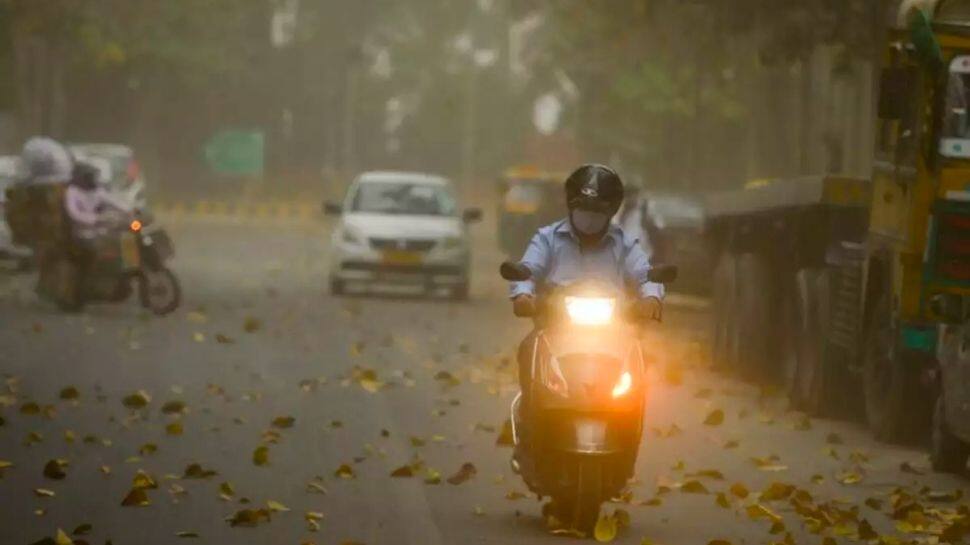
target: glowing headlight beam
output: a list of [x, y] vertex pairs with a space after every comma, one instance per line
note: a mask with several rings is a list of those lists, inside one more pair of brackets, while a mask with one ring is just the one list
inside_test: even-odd
[[612, 397], [615, 398], [621, 397], [630, 391], [632, 384], [632, 376], [629, 371], [624, 371], [619, 380], [612, 390]]
[[616, 304], [615, 298], [597, 298], [569, 296], [565, 298], [565, 305], [569, 316], [572, 322], [578, 325], [605, 325], [611, 322]]

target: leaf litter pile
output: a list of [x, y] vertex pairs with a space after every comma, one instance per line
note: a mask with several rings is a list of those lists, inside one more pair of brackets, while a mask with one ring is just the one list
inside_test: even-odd
[[[244, 429], [250, 438], [248, 450], [233, 453], [252, 471], [273, 472], [279, 464], [275, 451], [284, 449], [289, 434], [310, 430], [325, 435], [325, 441], [339, 443], [347, 423], [338, 418], [313, 423], [297, 414], [277, 414], [260, 409], [261, 419], [240, 415], [216, 426], [198, 420], [200, 415], [250, 404], [272, 407], [265, 391], [249, 390], [231, 392], [216, 383], [204, 385], [204, 403], [189, 403], [181, 386], [163, 390], [140, 389], [113, 396], [67, 384], [51, 404], [21, 397], [18, 378], [6, 376], [0, 391], [0, 434], [9, 434], [13, 418], [27, 430], [20, 443], [26, 449], [53, 448], [58, 454], [26, 464], [6, 461], [0, 451], [0, 486], [6, 473], [32, 472], [34, 528], [48, 527], [42, 522], [79, 471], [90, 471], [90, 458], [118, 460], [97, 464], [95, 471], [104, 481], [122, 484], [125, 492], [112, 499], [119, 509], [151, 509], [159, 503], [181, 504], [187, 497], [204, 496], [225, 506], [222, 524], [244, 533], [246, 528], [282, 525], [296, 526], [310, 537], [300, 543], [315, 544], [313, 536], [325, 534], [328, 517], [322, 499], [338, 498], [344, 488], [365, 477], [410, 482], [429, 491], [484, 485], [513, 506], [529, 497], [516, 476], [481, 474], [475, 459], [466, 459], [451, 467], [433, 466], [426, 457], [432, 449], [463, 446], [456, 440], [435, 432], [436, 423], [462, 407], [461, 387], [472, 384], [504, 402], [516, 391], [513, 361], [507, 355], [473, 358], [465, 347], [459, 348], [460, 361], [473, 362], [457, 365], [436, 354], [407, 368], [394, 368], [375, 354], [377, 348], [398, 352], [397, 362], [414, 355], [416, 341], [390, 335], [376, 343], [352, 342], [342, 373], [304, 378], [291, 385], [287, 395], [308, 396], [323, 404], [335, 388], [356, 394], [364, 401], [423, 383], [437, 393], [424, 430], [377, 429], [370, 443], [338, 446], [347, 457], [336, 465], [311, 467], [300, 494], [280, 498], [260, 497], [257, 491], [237, 488], [241, 476], [224, 473], [219, 459], [195, 460], [176, 466], [160, 466], [155, 460], [187, 431], [219, 432], [221, 428]], [[820, 543], [824, 545], [853, 542], [884, 545], [962, 543], [970, 538], [970, 508], [962, 490], [936, 490], [919, 485], [872, 485], [863, 501], [853, 501], [837, 491], [866, 486], [874, 455], [848, 447], [839, 435], [829, 434], [818, 454], [833, 464], [832, 470], [800, 482], [788, 477], [795, 462], [771, 453], [747, 453], [744, 437], [717, 437], [716, 448], [750, 466], [755, 484], [715, 467], [694, 468], [689, 460], [677, 462], [649, 483], [635, 479], [624, 493], [604, 506], [591, 538], [609, 543], [631, 529], [631, 512], [652, 520], [676, 496], [734, 514], [739, 524], [754, 525], [768, 544]], [[746, 419], [796, 432], [811, 432], [813, 423], [807, 417], [773, 412], [768, 404], [735, 413], [717, 405], [718, 397], [734, 393], [701, 387], [692, 397], [705, 407], [696, 420], [669, 421], [645, 430], [648, 441], [678, 441], [694, 433], [708, 437]], [[82, 409], [93, 403], [113, 408], [107, 432], [63, 429], [53, 432], [59, 414]], [[75, 528], [51, 528], [35, 543], [63, 545], [110, 541], [111, 530], [81, 521]], [[490, 421], [466, 423], [469, 434], [486, 436], [497, 447], [511, 447], [511, 425], [502, 414]], [[669, 363], [658, 375], [667, 388], [687, 388], [686, 369]], [[262, 332], [262, 321], [246, 318], [239, 338], [216, 343], [239, 346], [246, 335]], [[575, 533], [550, 514], [544, 519], [551, 534], [571, 536]], [[122, 446], [121, 435], [140, 429], [153, 434], [134, 446]], [[206, 539], [202, 529], [171, 528], [175, 539]], [[462, 457], [508, 458], [509, 449], [488, 452], [460, 451]], [[925, 472], [920, 464], [902, 463], [899, 472], [916, 478]], [[734, 545], [731, 527], [708, 545]], [[404, 445], [407, 456], [397, 460], [387, 445], [392, 441]], [[76, 448], [115, 452], [116, 456], [93, 456]], [[488, 516], [486, 510], [475, 504], [469, 516]], [[647, 441], [640, 456], [652, 455]], [[641, 545], [655, 543], [644, 536]]]

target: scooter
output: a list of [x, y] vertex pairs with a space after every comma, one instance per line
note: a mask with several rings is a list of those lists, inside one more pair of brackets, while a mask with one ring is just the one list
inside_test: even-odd
[[89, 302], [123, 302], [132, 295], [131, 281], [136, 281], [141, 305], [157, 315], [165, 315], [175, 310], [180, 305], [181, 291], [178, 280], [174, 274], [165, 264], [175, 253], [171, 240], [165, 231], [154, 223], [151, 216], [136, 214], [115, 237], [104, 237], [83, 265], [77, 255], [66, 255], [54, 262], [51, 270], [54, 300], [63, 311], [79, 311]]
[[[556, 289], [539, 299], [535, 319], [537, 329], [530, 364], [531, 386], [528, 392], [520, 392], [511, 403], [512, 434], [517, 454], [524, 447], [527, 455], [513, 457], [512, 466], [533, 493], [553, 498], [546, 514], [552, 515], [569, 529], [589, 536], [596, 525], [603, 502], [620, 494], [633, 474], [642, 436], [645, 395], [645, 365], [635, 317], [622, 295], [610, 287], [584, 282]], [[499, 272], [507, 281], [522, 281], [531, 278], [530, 270], [521, 264], [505, 262]], [[671, 265], [651, 269], [649, 281], [669, 284], [676, 278], [677, 269]], [[523, 410], [523, 393], [528, 397], [528, 410]]]

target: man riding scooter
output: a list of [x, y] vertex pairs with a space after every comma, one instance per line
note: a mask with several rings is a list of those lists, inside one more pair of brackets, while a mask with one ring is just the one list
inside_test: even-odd
[[[532, 239], [520, 263], [531, 273], [531, 279], [511, 283], [511, 297], [515, 316], [530, 317], [537, 315], [536, 296], [551, 287], [568, 285], [581, 280], [595, 280], [609, 284], [621, 290], [636, 291], [636, 314], [647, 319], [660, 319], [664, 289], [662, 284], [649, 281], [648, 274], [651, 268], [648, 258], [636, 239], [625, 234], [621, 228], [610, 223], [623, 201], [624, 191], [622, 181], [615, 171], [605, 165], [585, 164], [571, 174], [564, 183], [568, 214], [567, 218], [541, 228]], [[523, 394], [519, 409], [521, 415], [529, 411], [530, 364], [536, 333], [534, 329], [520, 344], [518, 358], [520, 388]], [[524, 430], [513, 457], [513, 466], [517, 468], [525, 463], [529, 454], [528, 430]]]
[[106, 242], [113, 245], [118, 237], [116, 231], [121, 224], [127, 226], [129, 216], [133, 213], [125, 204], [108, 193], [99, 181], [101, 170], [95, 165], [79, 161], [75, 165], [71, 182], [66, 190], [64, 206], [70, 220], [74, 249], [74, 255], [79, 268], [79, 284], [83, 286], [83, 279], [88, 274], [97, 254], [99, 244]]

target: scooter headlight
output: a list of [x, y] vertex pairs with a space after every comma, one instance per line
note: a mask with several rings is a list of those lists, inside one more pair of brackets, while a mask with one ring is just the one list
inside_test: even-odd
[[631, 390], [632, 384], [632, 374], [628, 371], [624, 371], [613, 388], [612, 393], [612, 398], [618, 398], [624, 396]]
[[565, 304], [569, 317], [574, 324], [594, 326], [605, 325], [609, 324], [612, 320], [616, 304], [616, 300], [612, 298], [582, 297], [576, 296], [567, 296], [565, 299]]

